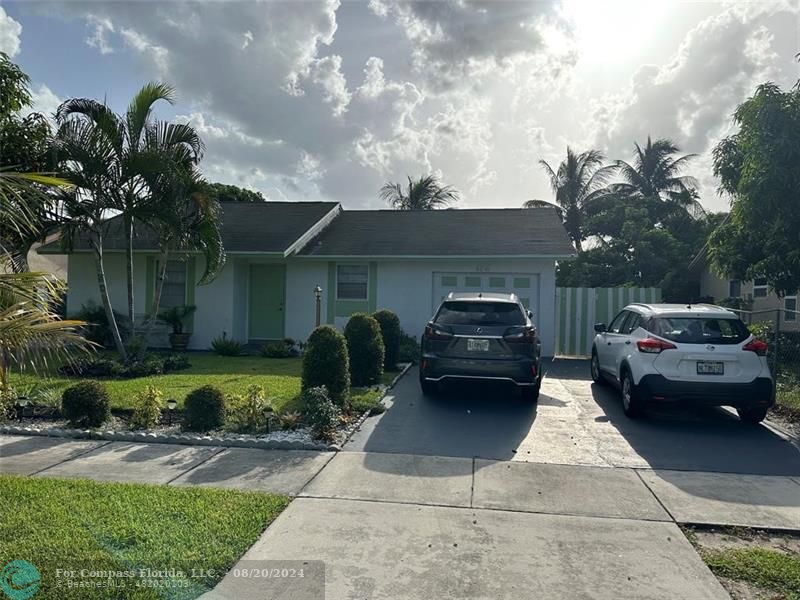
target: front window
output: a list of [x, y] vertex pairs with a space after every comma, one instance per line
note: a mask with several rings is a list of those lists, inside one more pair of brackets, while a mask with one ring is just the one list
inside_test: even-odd
[[615, 318], [608, 327], [608, 331], [611, 333], [620, 333], [624, 322], [629, 313], [626, 311], [621, 311]]
[[656, 335], [671, 341], [680, 343], [701, 344], [707, 343], [716, 344], [738, 344], [749, 337], [750, 333], [744, 323], [737, 319], [732, 319], [709, 317], [662, 317], [649, 320], [647, 329]]
[[793, 322], [798, 320], [798, 316], [797, 312], [798, 308], [798, 296], [793, 296], [791, 297], [784, 297], [784, 309], [785, 307], [784, 317], [785, 321], [791, 321]]
[[368, 265], [337, 265], [337, 288], [336, 292], [338, 300], [367, 300], [368, 296]]
[[517, 326], [526, 324], [526, 319], [518, 304], [507, 302], [491, 302], [449, 301], [442, 305], [434, 320], [438, 324], [449, 325], [492, 326]]
[[753, 283], [753, 297], [766, 297], [768, 292], [768, 286], [766, 278], [756, 278]]
[[741, 297], [741, 280], [729, 280], [729, 298], [737, 298]]
[[169, 260], [167, 264], [160, 302], [160, 309], [167, 309], [186, 305], [186, 283], [187, 275], [186, 262], [178, 260]]

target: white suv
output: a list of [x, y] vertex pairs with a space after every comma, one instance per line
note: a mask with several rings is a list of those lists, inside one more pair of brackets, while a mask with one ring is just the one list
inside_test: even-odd
[[625, 307], [608, 326], [602, 323], [595, 325], [596, 335], [592, 346], [591, 367], [592, 379], [598, 384], [610, 381], [620, 387], [625, 414], [630, 417], [638, 416], [646, 404], [659, 405], [683, 401], [697, 404], [735, 407], [742, 421], [757, 423], [764, 419], [769, 408], [774, 402], [774, 388], [766, 357], [767, 344], [753, 337], [738, 317], [727, 309], [713, 305], [645, 304], [632, 304]]

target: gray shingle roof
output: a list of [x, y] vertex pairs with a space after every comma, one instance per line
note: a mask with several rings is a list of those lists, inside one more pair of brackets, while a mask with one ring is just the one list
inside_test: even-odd
[[[336, 202], [269, 202], [259, 203], [222, 203], [222, 233], [225, 249], [229, 252], [273, 252], [282, 253], [336, 206]], [[111, 222], [104, 246], [107, 250], [124, 250], [124, 240], [121, 227], [115, 222]], [[133, 247], [138, 250], [153, 250], [158, 249], [153, 232], [141, 226], [137, 231], [137, 238]], [[74, 249], [80, 250], [89, 249], [86, 237], [82, 236], [75, 242]], [[54, 242], [42, 248], [42, 252], [60, 252], [59, 242]]]
[[549, 208], [531, 208], [527, 209], [472, 209], [416, 211], [378, 210], [344, 211], [298, 254], [308, 256], [572, 256], [574, 250], [556, 210]]

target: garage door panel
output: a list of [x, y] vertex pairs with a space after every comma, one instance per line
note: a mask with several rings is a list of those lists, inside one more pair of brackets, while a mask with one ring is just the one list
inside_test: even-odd
[[497, 293], [515, 293], [526, 308], [534, 312], [534, 318], [538, 317], [539, 287], [539, 275], [535, 273], [482, 273], [434, 272], [433, 277], [433, 287], [432, 310], [433, 312], [449, 292], [476, 292], [483, 291]]

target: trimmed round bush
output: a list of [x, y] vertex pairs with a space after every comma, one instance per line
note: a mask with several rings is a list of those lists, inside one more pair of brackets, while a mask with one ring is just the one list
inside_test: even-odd
[[77, 425], [91, 427], [99, 427], [110, 418], [110, 409], [109, 396], [105, 386], [98, 381], [86, 380], [63, 390], [61, 408], [62, 415], [72, 423]]
[[320, 386], [325, 386], [333, 403], [339, 407], [344, 407], [349, 396], [350, 372], [347, 344], [344, 336], [333, 327], [325, 325], [316, 328], [309, 336], [303, 357], [302, 370], [302, 387], [303, 391]]
[[356, 386], [363, 386], [378, 382], [383, 372], [384, 356], [385, 352], [379, 324], [372, 316], [362, 313], [355, 313], [350, 318], [344, 330], [350, 362], [351, 385]]
[[338, 407], [333, 403], [325, 386], [319, 386], [306, 389], [302, 395], [303, 419], [311, 428], [315, 436], [324, 439], [331, 439], [336, 431], [341, 413]]
[[398, 362], [400, 350], [401, 328], [398, 316], [393, 312], [387, 309], [383, 309], [376, 312], [371, 316], [378, 322], [384, 346], [384, 368], [388, 370], [392, 370], [396, 368]]
[[221, 427], [225, 419], [225, 397], [221, 390], [211, 385], [206, 385], [191, 392], [186, 398], [184, 405], [185, 418], [184, 426], [188, 431], [204, 432]]

